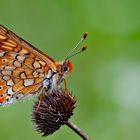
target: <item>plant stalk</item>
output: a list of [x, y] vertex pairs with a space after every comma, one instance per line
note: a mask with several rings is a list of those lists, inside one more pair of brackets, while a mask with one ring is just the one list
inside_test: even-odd
[[82, 131], [81, 132], [80, 127], [79, 129], [76, 125], [69, 121], [68, 120], [65, 124], [75, 132], [82, 138], [84, 139], [82, 140], [90, 140], [88, 136]]

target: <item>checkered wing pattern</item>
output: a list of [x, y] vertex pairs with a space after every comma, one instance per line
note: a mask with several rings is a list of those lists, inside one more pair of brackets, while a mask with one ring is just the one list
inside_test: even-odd
[[40, 51], [24, 40], [19, 37], [9, 30], [4, 27], [0, 25], [0, 105], [5, 106], [5, 105], [9, 105], [13, 103], [17, 100], [19, 100], [23, 99], [28, 96], [33, 95], [41, 90], [42, 90], [42, 82], [44, 79], [45, 74], [50, 68], [55, 70], [56, 69], [55, 64], [53, 59], [52, 59], [47, 55]]

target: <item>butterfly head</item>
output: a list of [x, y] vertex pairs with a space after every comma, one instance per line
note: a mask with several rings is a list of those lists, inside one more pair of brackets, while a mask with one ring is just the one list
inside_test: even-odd
[[61, 65], [61, 73], [65, 76], [71, 73], [73, 68], [72, 63], [68, 60], [64, 61]]

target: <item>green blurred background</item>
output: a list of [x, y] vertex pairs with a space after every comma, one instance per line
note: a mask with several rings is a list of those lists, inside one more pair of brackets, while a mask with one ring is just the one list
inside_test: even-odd
[[[140, 88], [140, 0], [119, 0], [115, 1], [109, 0], [73, 0], [69, 1], [61, 0], [41, 0], [37, 1], [33, 0], [8, 0], [4, 1], [0, 0], [0, 23], [11, 30], [35, 46], [48, 54], [53, 58], [59, 61], [63, 60], [84, 33], [88, 30], [89, 36], [85, 42], [88, 46], [88, 50], [72, 59], [74, 67], [72, 75], [67, 78], [69, 88], [77, 98], [77, 107], [71, 120], [87, 133], [91, 139], [96, 140], [140, 140]], [[32, 104], [36, 98], [26, 101], [17, 103], [9, 107], [4, 107], [0, 108], [0, 140], [47, 140], [80, 140], [80, 138], [71, 130], [65, 126], [48, 138], [41, 137], [41, 135], [36, 132], [31, 121], [31, 116]]]

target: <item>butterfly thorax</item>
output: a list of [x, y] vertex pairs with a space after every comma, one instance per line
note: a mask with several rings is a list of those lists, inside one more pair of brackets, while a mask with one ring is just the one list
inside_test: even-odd
[[48, 69], [46, 66], [47, 71], [45, 75], [45, 79], [43, 81], [43, 87], [45, 87], [47, 91], [48, 94], [51, 90], [57, 89], [55, 88], [60, 88], [60, 86], [62, 82], [65, 78], [72, 70], [72, 65], [70, 61], [62, 61], [64, 62], [57, 63], [55, 64], [56, 68], [55, 70], [51, 68]]

